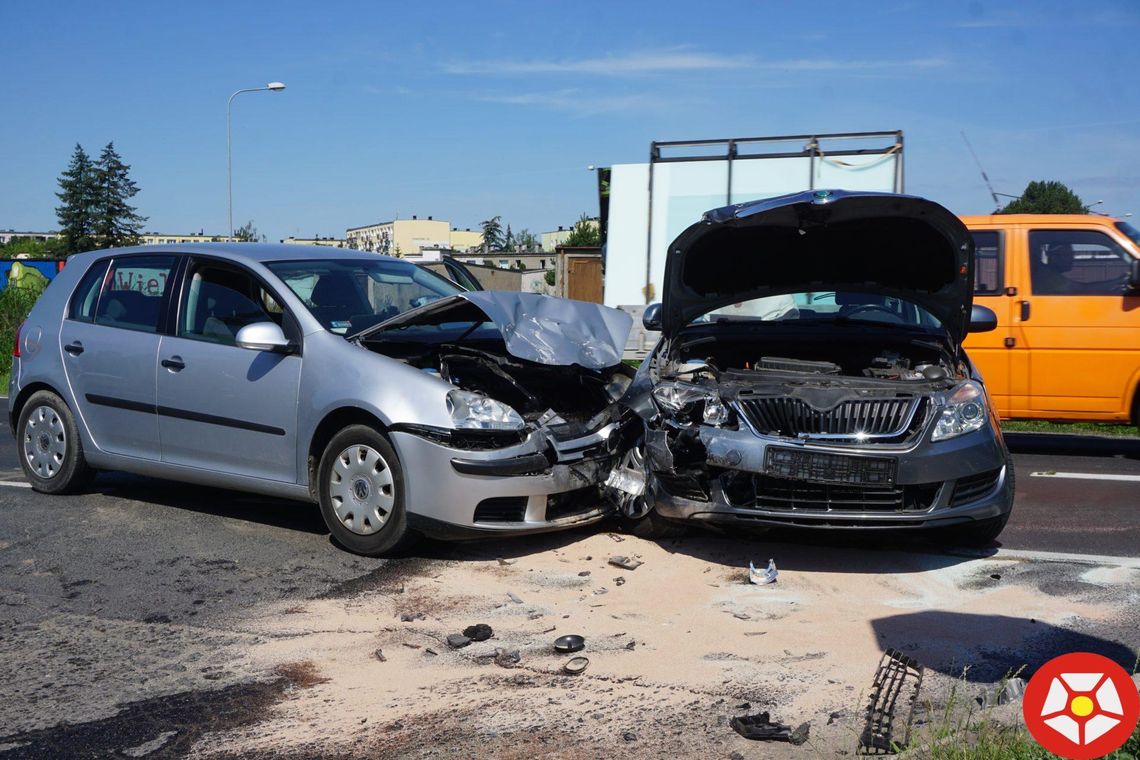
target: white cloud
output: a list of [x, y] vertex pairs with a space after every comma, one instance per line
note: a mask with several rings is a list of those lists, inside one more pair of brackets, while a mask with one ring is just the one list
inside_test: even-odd
[[517, 61], [503, 60], [456, 62], [445, 64], [442, 69], [449, 74], [503, 75], [566, 74], [581, 73], [607, 75], [630, 75], [666, 72], [693, 71], [748, 68], [754, 61], [747, 56], [727, 56], [695, 52], [671, 51], [655, 53], [632, 53], [626, 55], [564, 60], [547, 60]]
[[799, 71], [873, 71], [896, 70], [911, 68], [920, 68], [927, 69], [944, 67], [949, 63], [946, 59], [934, 57], [906, 60], [866, 60], [818, 59], [794, 59], [779, 61], [766, 61], [758, 64], [758, 68]]
[[816, 72], [845, 72], [858, 73], [891, 71], [900, 72], [910, 69], [932, 69], [946, 66], [949, 62], [945, 58], [931, 57], [900, 60], [811, 58], [779, 60], [763, 60], [748, 56], [731, 56], [685, 51], [671, 51], [660, 53], [641, 53], [570, 60], [547, 60], [516, 61], [504, 60], [453, 62], [444, 64], [443, 69], [446, 73], [465, 75], [522, 76], [544, 74], [583, 74], [613, 76], [632, 76], [653, 74], [721, 70], [766, 70]]
[[641, 111], [661, 108], [671, 105], [664, 99], [644, 94], [605, 96], [592, 95], [575, 88], [550, 91], [510, 94], [491, 94], [476, 96], [479, 101], [512, 105], [544, 107], [568, 112], [581, 116], [636, 110]]

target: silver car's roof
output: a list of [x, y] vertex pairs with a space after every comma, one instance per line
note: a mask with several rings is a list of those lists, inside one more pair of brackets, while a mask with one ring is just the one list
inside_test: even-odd
[[381, 259], [394, 261], [399, 259], [371, 252], [317, 245], [220, 242], [214, 243], [195, 243], [183, 244], [166, 244], [137, 246], [99, 250], [78, 255], [92, 258], [105, 256], [144, 253], [185, 254], [204, 253], [245, 263], [262, 263], [278, 261], [292, 261], [318, 259]]

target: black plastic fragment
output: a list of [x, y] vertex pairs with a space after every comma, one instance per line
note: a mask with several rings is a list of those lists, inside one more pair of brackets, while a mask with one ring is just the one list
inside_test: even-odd
[[463, 635], [476, 642], [484, 641], [490, 638], [493, 633], [492, 629], [489, 625], [480, 623], [467, 627], [462, 631]]
[[[858, 753], [864, 755], [877, 755], [894, 754], [907, 746], [912, 722], [924, 671], [923, 666], [915, 660], [894, 649], [887, 649], [881, 660], [870, 690], [870, 699], [865, 714], [865, 724], [859, 740]], [[901, 710], [906, 715], [901, 737], [896, 737], [896, 719]]]
[[733, 717], [730, 722], [731, 727], [740, 735], [750, 740], [781, 741], [790, 743], [798, 746], [806, 742], [809, 736], [810, 724], [805, 722], [794, 730], [788, 725], [771, 721], [768, 711], [757, 714]]

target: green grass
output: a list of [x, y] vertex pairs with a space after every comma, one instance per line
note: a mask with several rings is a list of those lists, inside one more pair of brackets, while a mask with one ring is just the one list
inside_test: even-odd
[[[929, 758], [933, 760], [1051, 760], [1058, 757], [1040, 746], [1024, 727], [1003, 725], [982, 716], [960, 730], [926, 746], [917, 746], [902, 754], [901, 758]], [[1140, 725], [1120, 749], [1106, 756], [1107, 760], [1137, 760], [1140, 756]]]
[[1002, 430], [1008, 432], [1022, 432], [1045, 433], [1073, 435], [1095, 435], [1125, 437], [1135, 437], [1140, 436], [1140, 429], [1135, 426], [1109, 423], [1085, 422], [1054, 422], [1035, 420], [1011, 420], [1002, 422]]
[[[1020, 714], [1020, 702], [997, 708], [980, 707], [974, 699], [963, 696], [972, 692], [964, 671], [962, 678], [951, 687], [946, 705], [940, 709], [926, 702], [926, 712], [931, 720], [912, 734], [910, 747], [899, 755], [900, 760], [1049, 760], [1059, 757], [1041, 747], [1024, 726]], [[1140, 760], [1140, 724], [1122, 747], [1104, 758], [1108, 760]], [[1006, 683], [1004, 678], [988, 696], [993, 702], [1004, 689]], [[995, 709], [1003, 714], [1002, 720], [994, 719]], [[1021, 675], [1021, 670], [1009, 676]], [[1011, 725], [1011, 718], [1017, 722]]]

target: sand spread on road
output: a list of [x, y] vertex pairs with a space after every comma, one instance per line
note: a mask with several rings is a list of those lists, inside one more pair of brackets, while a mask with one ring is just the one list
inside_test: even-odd
[[[660, 756], [666, 753], [711, 756], [756, 752], [762, 746], [739, 737], [726, 725], [728, 717], [764, 709], [792, 727], [810, 720], [812, 734], [805, 753], [854, 748], [867, 688], [884, 649], [893, 646], [929, 664], [925, 697], [943, 695], [964, 666], [1017, 667], [1017, 652], [1048, 631], [1075, 629], [1111, 619], [1120, 609], [1088, 592], [1058, 593], [1040, 583], [1034, 563], [842, 547], [780, 544], [779, 581], [767, 587], [747, 584], [747, 562], [767, 563], [764, 542], [701, 536], [658, 543], [602, 533], [447, 549], [441, 558], [396, 561], [354, 585], [352, 592], [287, 608], [283, 604], [261, 610], [242, 627], [262, 639], [246, 655], [267, 673], [286, 663], [310, 662], [326, 681], [295, 691], [273, 708], [272, 723], [208, 737], [195, 748], [198, 755], [359, 752], [375, 757], [483, 754], [502, 756]], [[571, 632], [585, 636], [589, 668], [577, 677], [560, 672], [569, 656], [553, 651], [554, 638]], [[492, 639], [451, 650], [444, 639], [477, 622], [493, 627]], [[517, 667], [502, 667], [492, 662], [496, 649], [520, 653]], [[614, 554], [637, 558], [645, 563], [632, 572], [607, 563]], [[494, 551], [514, 551], [509, 565], [496, 560]], [[1117, 580], [1113, 573], [1101, 572], [1096, 580]], [[401, 623], [400, 614], [424, 618]]]

